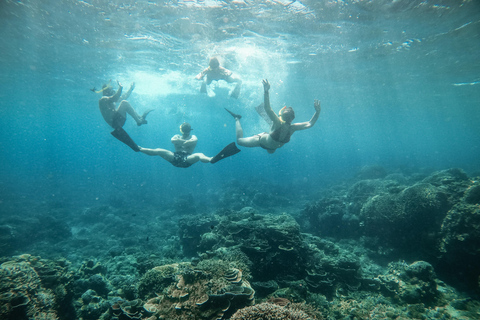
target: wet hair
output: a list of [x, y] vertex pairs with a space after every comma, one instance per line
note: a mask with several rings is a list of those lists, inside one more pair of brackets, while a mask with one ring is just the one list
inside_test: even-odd
[[184, 123], [180, 125], [180, 131], [182, 134], [186, 134], [190, 133], [190, 132], [192, 129], [190, 124], [185, 122]]
[[209, 62], [209, 66], [212, 68], [218, 68], [220, 65], [218, 58], [214, 57], [212, 57]]
[[295, 119], [295, 113], [292, 107], [285, 107], [281, 109], [280, 115], [283, 121], [290, 123], [291, 122]]

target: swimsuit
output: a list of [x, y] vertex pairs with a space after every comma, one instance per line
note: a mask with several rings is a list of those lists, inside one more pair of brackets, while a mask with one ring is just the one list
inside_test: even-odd
[[275, 141], [281, 143], [288, 143], [292, 134], [289, 129], [287, 135], [282, 139], [284, 140], [280, 140], [280, 128], [277, 128], [276, 130], [271, 133], [270, 132], [270, 137]]
[[187, 158], [190, 154], [184, 151], [174, 152], [174, 158], [171, 162], [172, 165], [176, 167], [185, 168], [189, 167], [193, 164], [187, 162]]
[[112, 126], [114, 129], [123, 127], [126, 121], [126, 118], [121, 115], [118, 111], [114, 111], [112, 118]]
[[261, 139], [263, 135], [268, 135], [268, 133], [266, 132], [264, 132], [260, 134], [255, 135], [259, 137], [259, 143], [260, 147], [266, 150], [270, 151], [274, 151], [277, 149], [272, 149], [264, 146], [261, 141], [262, 141]]

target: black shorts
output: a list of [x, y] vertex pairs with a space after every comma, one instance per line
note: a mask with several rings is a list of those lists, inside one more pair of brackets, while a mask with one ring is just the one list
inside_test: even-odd
[[185, 168], [187, 168], [193, 165], [187, 162], [187, 157], [191, 154], [189, 154], [185, 152], [175, 152], [174, 154], [174, 158], [171, 162], [172, 165], [176, 167]]
[[126, 118], [122, 116], [119, 112], [115, 111], [112, 118], [112, 126], [114, 129], [123, 127], [126, 121]]

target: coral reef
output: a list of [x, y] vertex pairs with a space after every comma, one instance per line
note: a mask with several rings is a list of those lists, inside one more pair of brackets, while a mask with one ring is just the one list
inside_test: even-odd
[[139, 293], [149, 292], [146, 297], [151, 297], [151, 289], [155, 290], [155, 297], [150, 298], [143, 307], [150, 315], [150, 319], [227, 319], [237, 310], [246, 306], [254, 304], [255, 291], [251, 287], [249, 283], [243, 276], [242, 270], [232, 267], [230, 263], [219, 260], [205, 260], [194, 266], [188, 263], [163, 266], [157, 267], [146, 273], [139, 286]]
[[[361, 210], [360, 218], [364, 223], [364, 234], [368, 236], [377, 237], [383, 239], [396, 248], [405, 251], [409, 251], [412, 245], [416, 245], [418, 250], [428, 251], [434, 244], [435, 240], [432, 236], [432, 233], [439, 229], [442, 221], [448, 209], [447, 199], [445, 193], [440, 189], [428, 183], [418, 183], [410, 187], [407, 187], [397, 194], [383, 194], [375, 195], [365, 202]], [[420, 242], [425, 247], [417, 246]]]
[[72, 315], [71, 299], [72, 295], [71, 290], [72, 274], [67, 271], [64, 263], [60, 261], [56, 263], [26, 254], [25, 255], [17, 256], [8, 261], [4, 262], [0, 265], [0, 319], [7, 319], [17, 320], [28, 319], [50, 319], [67, 318]]
[[[272, 215], [259, 215], [251, 208], [245, 208], [239, 212], [231, 212], [228, 216], [216, 216], [217, 223], [214, 228], [201, 235], [188, 233], [183, 228], [183, 241], [189, 249], [195, 245], [198, 252], [211, 253], [215, 251], [222, 251], [224, 247], [229, 250], [240, 249], [249, 259], [255, 267], [252, 271], [254, 277], [260, 281], [266, 281], [285, 276], [301, 277], [303, 273], [301, 266], [304, 260], [304, 256], [301, 252], [304, 248], [298, 223], [289, 215], [285, 214], [276, 216]], [[200, 219], [196, 217], [189, 217], [192, 222]], [[272, 268], [272, 266], [283, 266], [280, 268]], [[202, 227], [200, 225], [196, 230]]]
[[263, 303], [253, 306], [244, 308], [236, 312], [230, 319], [233, 320], [310, 320], [317, 319], [316, 317], [308, 315], [308, 314], [301, 310], [289, 307], [289, 305], [283, 306], [266, 302], [268, 303]]
[[[477, 247], [474, 243], [479, 239], [478, 205], [480, 197], [480, 188], [477, 181], [471, 179], [460, 169], [454, 168], [433, 173], [421, 179], [406, 178], [399, 174], [386, 175], [384, 179], [372, 179], [371, 175], [358, 174], [357, 180], [366, 177], [370, 179], [357, 181], [350, 187], [346, 185], [325, 192], [326, 196], [307, 205], [297, 220], [306, 230], [316, 235], [337, 238], [363, 238], [367, 247], [373, 250], [370, 255], [377, 259], [387, 260], [399, 255], [410, 260], [425, 259], [436, 265], [438, 272], [455, 281], [462, 282], [469, 288], [479, 288], [476, 284], [479, 276], [479, 265], [471, 261], [480, 261]], [[464, 274], [468, 277], [449, 277], [449, 270], [456, 269], [458, 274]]]
[[[471, 181], [469, 186], [465, 191], [461, 201], [455, 204], [447, 213], [441, 227], [439, 243], [440, 260], [439, 267], [449, 280], [465, 284], [466, 288], [473, 289], [478, 288], [478, 282], [480, 278], [480, 248], [478, 245], [480, 237], [480, 198], [478, 194], [480, 189], [480, 185], [478, 181]], [[454, 274], [450, 270], [458, 270]]]
[[[480, 302], [474, 299], [479, 292], [480, 264], [478, 241], [480, 237], [480, 185], [477, 178], [470, 179], [461, 169], [442, 170], [428, 175], [391, 173], [380, 167], [362, 169], [355, 179], [324, 191], [301, 210], [286, 210], [288, 199], [270, 201], [264, 192], [253, 186], [241, 194], [242, 185], [231, 185], [234, 195], [224, 194], [222, 200], [234, 201], [228, 207], [209, 213], [196, 205], [194, 210], [186, 205], [145, 210], [116, 205], [82, 209], [70, 213], [70, 220], [63, 219], [66, 208], [49, 205], [51, 220], [45, 210], [36, 217], [4, 218], [0, 231], [0, 251], [4, 254], [28, 248], [47, 253], [51, 260], [28, 255], [0, 258], [0, 319], [81, 319], [85, 320], [146, 319], [197, 319], [201, 320], [260, 319], [478, 319]], [[46, 229], [38, 233], [30, 245], [24, 231], [40, 225]], [[455, 289], [469, 290], [463, 294]], [[50, 234], [58, 229], [59, 235]]]

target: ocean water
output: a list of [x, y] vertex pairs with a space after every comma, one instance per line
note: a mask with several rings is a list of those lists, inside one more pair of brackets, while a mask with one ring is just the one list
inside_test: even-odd
[[[121, 208], [161, 208], [185, 201], [206, 211], [217, 209], [231, 186], [250, 187], [291, 200], [291, 206], [300, 210], [325, 189], [352, 178], [365, 166], [381, 166], [390, 172], [425, 173], [459, 167], [472, 177], [480, 173], [480, 2], [473, 0], [404, 1], [388, 0], [217, 1], [213, 0], [138, 1], [64, 0], [21, 1], [1, 0], [0, 5], [0, 153], [0, 201], [2, 219], [36, 215], [34, 207], [71, 208], [70, 214], [89, 208], [111, 205]], [[163, 159], [134, 152], [111, 136], [98, 108], [100, 94], [90, 91], [111, 80], [115, 89], [117, 79], [127, 88], [133, 81], [137, 85], [128, 101], [140, 113], [150, 108], [156, 108], [148, 117], [148, 124], [138, 127], [129, 116], [124, 128], [141, 147], [173, 149], [170, 138], [178, 133], [181, 122], [188, 121], [199, 140], [196, 150], [211, 157], [235, 139], [234, 121], [224, 107], [242, 115], [242, 124], [246, 136], [270, 130], [254, 109], [263, 99], [262, 78], [269, 81], [272, 108], [277, 111], [287, 104], [295, 109], [297, 122], [308, 121], [314, 113], [313, 100], [320, 99], [322, 108], [320, 118], [312, 129], [295, 133], [290, 142], [271, 155], [261, 148], [242, 148], [240, 153], [213, 165], [198, 163], [187, 169], [176, 168]], [[239, 99], [228, 97], [233, 85], [214, 81], [208, 95], [199, 93], [201, 83], [193, 78], [207, 66], [211, 56], [219, 57], [223, 66], [242, 77], [243, 83]]]
[[[2, 1], [1, 8], [1, 140], [2, 156], [1, 187], [4, 192], [29, 198], [96, 203], [117, 192], [138, 196], [170, 198], [178, 194], [189, 193], [201, 196], [206, 190], [221, 188], [225, 180], [260, 180], [275, 184], [295, 185], [296, 190], [306, 191], [351, 176], [364, 165], [438, 169], [460, 167], [470, 172], [477, 170], [480, 156], [479, 111], [479, 5], [477, 1], [277, 1], [76, 1]], [[308, 121], [313, 114], [313, 99], [321, 99], [322, 113], [314, 128], [294, 135], [291, 142], [271, 156], [261, 149], [243, 149], [239, 155], [215, 165], [198, 164], [186, 170], [176, 168], [161, 159], [134, 153], [109, 135], [109, 127], [100, 116], [97, 100], [101, 97], [88, 89], [97, 88], [110, 79], [121, 81], [126, 88], [133, 81], [137, 85], [129, 101], [140, 112], [152, 107], [157, 109], [148, 117], [149, 125], [139, 127], [129, 118], [125, 128], [140, 146], [171, 148], [170, 139], [184, 120], [190, 122], [199, 140], [197, 151], [213, 155], [234, 139], [234, 122], [222, 107], [242, 114], [245, 136], [269, 130], [253, 109], [262, 101], [262, 79], [270, 80], [272, 108], [279, 110], [284, 104], [294, 106], [297, 121]], [[212, 55], [221, 57], [223, 65], [242, 77], [244, 83], [239, 100], [228, 98], [228, 86], [218, 82], [215, 98], [199, 94], [200, 82], [193, 77], [206, 67]]]

